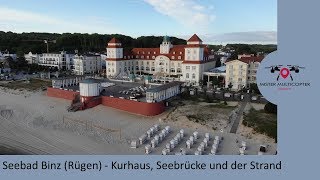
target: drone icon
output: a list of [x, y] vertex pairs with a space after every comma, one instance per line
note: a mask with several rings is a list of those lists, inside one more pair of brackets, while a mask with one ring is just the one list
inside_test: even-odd
[[282, 65], [272, 65], [274, 66], [265, 67], [266, 69], [270, 69], [271, 74], [272, 73], [279, 72], [278, 76], [277, 77], [277, 81], [279, 80], [280, 76], [284, 79], [286, 79], [289, 75], [291, 79], [292, 82], [293, 80], [292, 73], [290, 72], [299, 73], [300, 71], [300, 69], [305, 69], [305, 67], [303, 67], [296, 65], [286, 65], [286, 67], [285, 67]]

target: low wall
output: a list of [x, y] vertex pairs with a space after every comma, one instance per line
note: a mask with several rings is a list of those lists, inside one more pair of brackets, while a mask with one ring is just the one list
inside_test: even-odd
[[73, 100], [76, 95], [80, 93], [78, 92], [73, 91], [69, 91], [61, 89], [60, 89], [49, 87], [47, 89], [47, 96], [59, 98], [70, 100]]
[[[125, 111], [130, 113], [147, 116], [154, 116], [160, 114], [165, 111], [165, 106], [163, 102], [153, 103], [140, 102], [124, 99], [108, 97], [109, 96], [103, 96], [101, 97], [85, 98], [84, 109], [91, 108], [96, 106], [100, 104], [117, 109]], [[47, 89], [47, 96], [65, 99], [69, 100], [73, 100], [75, 96], [79, 94], [79, 92], [71, 91], [60, 89], [49, 87]]]
[[92, 97], [94, 98], [89, 98], [85, 99], [84, 104], [84, 109], [92, 108], [101, 104], [102, 100], [101, 97]]
[[102, 99], [102, 104], [113, 108], [118, 109], [132, 113], [147, 116], [154, 116], [160, 114], [165, 111], [165, 106], [163, 102], [156, 103], [152, 103], [140, 102], [124, 99], [108, 97], [109, 96], [103, 96]]

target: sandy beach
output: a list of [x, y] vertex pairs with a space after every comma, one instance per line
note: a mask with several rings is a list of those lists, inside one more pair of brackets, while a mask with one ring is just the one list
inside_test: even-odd
[[[238, 142], [246, 141], [248, 145], [248, 149], [247, 154], [256, 154], [260, 144], [266, 144], [269, 148], [268, 154], [274, 154], [276, 150], [276, 144], [263, 138], [253, 139], [249, 139], [244, 136], [216, 131], [199, 124], [186, 120], [182, 118], [175, 122], [171, 121], [158, 121], [168, 116], [167, 112], [155, 117], [144, 117], [131, 114], [104, 106], [100, 105], [94, 108], [76, 112], [68, 112], [67, 108], [71, 103], [66, 100], [48, 97], [45, 91], [37, 91], [33, 92], [24, 90], [23, 91], [0, 88], [0, 108], [1, 112], [0, 121], [0, 144], [9, 147], [14, 147], [28, 154], [115, 154], [144, 154], [144, 145], [134, 149], [130, 148], [130, 144], [131, 140], [136, 140], [151, 127], [155, 124], [160, 124], [160, 129], [169, 124], [172, 128], [174, 132], [168, 137], [167, 141], [160, 144], [151, 154], [161, 154], [161, 150], [165, 147], [166, 143], [182, 128], [184, 128], [187, 136], [191, 135], [193, 131], [198, 131], [201, 139], [206, 132], [224, 137], [224, 141], [218, 154], [238, 154]], [[177, 151], [185, 145], [185, 138], [182, 143], [177, 147]], [[188, 154], [193, 154], [196, 148], [188, 150]], [[226, 127], [221, 120], [220, 125]], [[217, 130], [221, 127], [217, 125]]]

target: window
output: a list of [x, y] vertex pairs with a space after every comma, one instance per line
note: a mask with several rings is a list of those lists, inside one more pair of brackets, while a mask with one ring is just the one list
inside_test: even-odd
[[155, 71], [155, 67], [153, 67], [152, 66], [151, 71]]
[[189, 73], [186, 73], [186, 77], [188, 80], [189, 76]]
[[175, 69], [173, 68], [172, 67], [170, 71], [173, 73], [175, 73]]
[[190, 66], [186, 66], [186, 70], [190, 70]]
[[175, 59], [175, 56], [172, 56], [171, 59]]
[[150, 52], [147, 53], [150, 54]]
[[139, 58], [138, 54], [137, 56], [136, 54], [136, 58]]
[[141, 56], [142, 60], [144, 57], [145, 56]]
[[149, 56], [147, 56], [147, 59], [149, 59]]
[[175, 54], [175, 51], [172, 53]]
[[152, 59], [155, 59], [155, 56], [152, 56]]
[[195, 74], [193, 73], [192, 75], [192, 79], [195, 79]]
[[179, 53], [182, 54], [182, 52]]
[[154, 53], [155, 54], [156, 54], [155, 50]]
[[192, 70], [195, 71], [196, 70], [196, 66], [192, 66]]
[[178, 56], [179, 61], [181, 58], [181, 56]]

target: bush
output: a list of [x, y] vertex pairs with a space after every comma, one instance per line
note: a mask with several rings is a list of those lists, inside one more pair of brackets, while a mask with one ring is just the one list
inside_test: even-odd
[[265, 113], [273, 114], [277, 114], [277, 105], [273, 104], [269, 102], [265, 105], [264, 109]]

